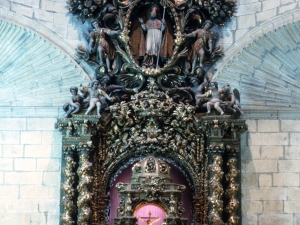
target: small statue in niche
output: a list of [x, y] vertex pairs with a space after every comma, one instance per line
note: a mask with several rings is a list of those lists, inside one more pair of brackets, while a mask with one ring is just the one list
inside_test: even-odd
[[126, 211], [127, 215], [131, 215], [132, 211], [132, 205], [131, 194], [128, 194], [128, 197], [126, 202], [127, 204]]
[[63, 108], [66, 113], [65, 113], [64, 117], [67, 118], [71, 117], [71, 114], [75, 114], [78, 113], [81, 108], [83, 104], [83, 95], [82, 97], [79, 93], [78, 95], [78, 88], [74, 86], [70, 87], [70, 89], [72, 96], [70, 102], [63, 105]]
[[199, 67], [202, 68], [203, 66], [205, 54], [207, 53], [211, 56], [213, 49], [212, 38], [210, 32], [210, 28], [212, 27], [212, 23], [210, 20], [206, 20], [202, 29], [198, 29], [193, 32], [189, 34], [185, 34], [184, 37], [197, 37], [196, 41], [192, 44], [192, 48], [190, 49], [189, 58], [192, 62], [192, 65], [191, 74], [194, 74], [196, 68], [196, 64], [198, 57], [199, 59]]
[[[94, 29], [91, 33], [89, 39], [89, 53], [92, 54], [96, 54], [96, 58], [99, 62], [99, 67], [100, 65], [99, 72], [104, 73], [104, 63], [105, 65], [106, 65], [107, 73], [110, 74], [111, 72], [111, 67], [110, 60], [112, 60], [115, 58], [116, 54], [115, 50], [112, 43], [107, 39], [106, 35], [110, 36], [115, 35], [119, 33], [119, 31], [113, 31], [109, 29], [105, 28], [100, 28], [99, 26], [99, 22], [96, 20], [92, 20], [92, 25]], [[104, 62], [104, 58], [105, 60], [105, 64]]]
[[[156, 67], [157, 59], [161, 54], [162, 51], [166, 45], [163, 44], [163, 32], [166, 27], [164, 18], [163, 20], [161, 20], [157, 19], [157, 15], [159, 10], [158, 6], [153, 6], [150, 13], [150, 19], [145, 22], [147, 23], [144, 23], [143, 19], [139, 17], [139, 21], [141, 25], [142, 30], [141, 31], [141, 37], [139, 53], [140, 57], [144, 57], [142, 65], [143, 66], [151, 68], [155, 68]], [[143, 31], [147, 32], [146, 33], [146, 40], [144, 37]], [[163, 55], [162, 55], [162, 57], [167, 57]]]
[[176, 200], [175, 202], [174, 197], [172, 193], [170, 196], [169, 206], [170, 204], [169, 210], [170, 208], [169, 212], [171, 215], [175, 215], [176, 213]]
[[[100, 89], [100, 85], [99, 81], [95, 80], [97, 81], [93, 81], [90, 88], [88, 90], [90, 101], [89, 107], [85, 113], [85, 115], [88, 115], [90, 111], [94, 109], [96, 105], [97, 109], [97, 114], [100, 118], [101, 117], [100, 110], [101, 110], [101, 106], [100, 97], [103, 96], [107, 99], [107, 100], [112, 101], [110, 97], [106, 94], [106, 92]], [[82, 85], [81, 86], [82, 88]]]

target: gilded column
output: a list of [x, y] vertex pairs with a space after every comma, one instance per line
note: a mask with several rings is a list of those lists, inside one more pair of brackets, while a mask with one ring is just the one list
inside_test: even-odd
[[92, 172], [92, 168], [93, 164], [94, 163], [90, 162], [91, 154], [94, 148], [91, 142], [84, 143], [86, 144], [81, 143], [78, 145], [79, 157], [79, 166], [77, 172], [79, 178], [79, 182], [77, 187], [78, 195], [77, 205], [78, 207], [78, 213], [77, 224], [80, 225], [86, 225], [90, 224], [90, 220], [92, 212], [91, 210], [92, 194], [93, 196], [91, 189], [93, 179]]

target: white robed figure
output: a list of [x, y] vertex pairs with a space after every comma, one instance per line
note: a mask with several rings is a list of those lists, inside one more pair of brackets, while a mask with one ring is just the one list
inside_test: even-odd
[[144, 23], [142, 18], [139, 18], [141, 25], [142, 30], [146, 32], [146, 39], [145, 41], [142, 34], [139, 52], [140, 52], [140, 56], [144, 56], [143, 65], [147, 67], [154, 68], [156, 63], [156, 59], [160, 53], [158, 52], [163, 48], [162, 43], [163, 36], [162, 34], [165, 29], [166, 28], [164, 18], [162, 21], [156, 18], [157, 16], [158, 7], [154, 6], [156, 7], [151, 8], [150, 19], [145, 22], [147, 23]]

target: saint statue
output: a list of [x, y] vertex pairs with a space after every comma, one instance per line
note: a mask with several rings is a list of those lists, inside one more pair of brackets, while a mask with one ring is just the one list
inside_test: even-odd
[[96, 54], [96, 60], [99, 60], [100, 67], [104, 65], [104, 58], [107, 69], [107, 72], [110, 73], [111, 71], [110, 60], [114, 59], [116, 55], [115, 49], [113, 47], [106, 38], [107, 38], [106, 35], [114, 35], [120, 33], [117, 31], [113, 31], [109, 29], [104, 28], [100, 28], [97, 20], [92, 21], [92, 23], [94, 29], [92, 33], [91, 31], [89, 42], [89, 53], [92, 54]]
[[[150, 68], [155, 68], [156, 66], [158, 56], [166, 57], [160, 54], [164, 48], [163, 43], [162, 45], [163, 39], [163, 32], [166, 28], [165, 21], [164, 19], [162, 20], [157, 19], [157, 14], [159, 10], [158, 6], [154, 6], [151, 10], [150, 15], [150, 19], [145, 22], [147, 23], [144, 23], [143, 19], [139, 17], [139, 21], [141, 25], [142, 31], [140, 45], [139, 53], [140, 57], [144, 57], [142, 64], [142, 66], [144, 66]], [[143, 31], [146, 32], [146, 37], [145, 39], [144, 35]]]
[[192, 48], [190, 52], [189, 57], [192, 62], [192, 67], [191, 74], [194, 74], [196, 66], [197, 59], [199, 58], [199, 67], [202, 68], [203, 66], [204, 59], [205, 53], [207, 53], [211, 56], [213, 49], [212, 42], [212, 38], [210, 32], [210, 28], [212, 27], [212, 23], [209, 19], [204, 22], [204, 26], [202, 29], [198, 29], [193, 32], [189, 34], [183, 35], [186, 37], [195, 37], [197, 38], [195, 42], [193, 43]]

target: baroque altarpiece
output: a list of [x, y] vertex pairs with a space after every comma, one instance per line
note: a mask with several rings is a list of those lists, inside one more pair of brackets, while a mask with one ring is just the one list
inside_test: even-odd
[[[59, 118], [56, 127], [63, 134], [61, 206], [61, 224], [70, 225], [138, 224], [139, 219], [148, 224], [172, 224], [176, 225], [193, 224], [235, 225], [240, 224], [239, 154], [241, 134], [247, 130], [246, 121], [239, 118], [243, 115], [240, 106], [240, 95], [237, 89], [232, 90], [230, 84], [219, 85], [213, 78], [212, 67], [223, 54], [223, 50], [218, 44], [218, 33], [215, 27], [224, 25], [233, 14], [235, 7], [235, 0], [178, 0], [131, 0], [127, 1], [69, 0], [67, 3], [70, 13], [84, 24], [83, 35], [85, 46], [78, 46], [76, 58], [80, 61], [85, 61], [94, 72], [90, 83], [70, 87], [70, 101], [62, 106], [65, 112], [64, 118]], [[172, 165], [178, 168], [186, 178], [192, 197], [190, 218], [184, 218], [185, 209], [182, 203], [182, 195], [187, 186], [171, 182]], [[110, 196], [109, 191], [119, 173], [129, 165], [132, 166], [132, 175], [129, 183], [118, 183], [112, 187], [117, 189], [120, 199], [119, 205], [115, 210], [111, 206], [111, 202], [115, 196]], [[149, 211], [149, 219], [138, 218], [134, 215], [138, 208], [148, 204], [155, 205], [161, 208], [167, 216], [158, 223]], [[116, 211], [112, 222], [107, 220], [112, 210]]]

